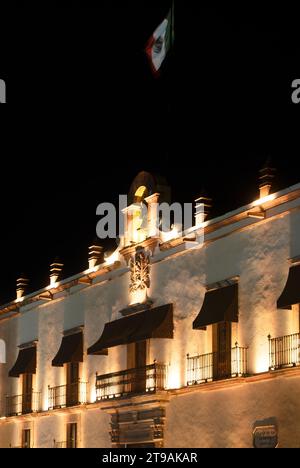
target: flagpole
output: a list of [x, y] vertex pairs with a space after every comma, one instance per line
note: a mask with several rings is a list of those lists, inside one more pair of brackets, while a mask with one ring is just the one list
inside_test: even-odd
[[171, 31], [173, 47], [174, 47], [175, 43], [175, 0], [172, 0], [171, 9]]
[[[174, 84], [174, 79], [173, 77], [175, 61], [175, 14], [174, 16], [175, 8], [175, 0], [172, 0], [171, 7], [171, 39], [170, 37], [171, 45], [171, 64], [170, 62], [171, 67], [170, 68], [171, 76], [169, 76], [170, 82], [169, 106], [170, 117], [169, 119], [170, 127], [169, 134], [171, 138], [170, 142], [171, 142], [172, 145], [173, 138], [172, 140], [172, 131], [174, 127], [174, 123], [173, 108], [174, 104], [173, 99], [174, 88], [173, 90]], [[172, 148], [171, 146], [170, 151], [172, 154]]]
[[165, 79], [162, 79], [162, 86], [157, 87], [159, 94], [163, 91], [167, 97], [166, 101], [167, 109], [170, 113], [166, 119], [170, 126], [170, 131], [172, 131], [173, 125], [172, 105], [173, 97], [173, 90], [172, 85], [175, 89], [174, 80], [168, 76], [173, 72], [172, 67], [174, 67], [174, 62], [171, 58], [175, 55], [173, 50], [175, 39], [175, 0], [170, 0], [168, 12], [163, 21], [155, 30], [149, 39], [145, 47], [145, 51], [149, 60], [152, 71], [155, 78], [160, 77], [160, 68], [163, 63], [166, 56], [169, 53], [171, 57], [169, 71], [169, 72], [165, 74]]

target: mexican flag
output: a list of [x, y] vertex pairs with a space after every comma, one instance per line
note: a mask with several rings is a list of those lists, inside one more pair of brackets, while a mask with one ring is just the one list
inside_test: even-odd
[[154, 74], [157, 75], [159, 74], [159, 70], [164, 60], [174, 41], [174, 33], [173, 29], [174, 21], [174, 7], [172, 6], [167, 16], [163, 21], [156, 29], [148, 41], [145, 50], [149, 60], [151, 68]]

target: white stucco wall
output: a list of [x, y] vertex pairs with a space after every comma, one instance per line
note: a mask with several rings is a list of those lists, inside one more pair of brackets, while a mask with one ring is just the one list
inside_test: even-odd
[[[249, 347], [248, 356], [249, 372], [254, 374], [267, 371], [269, 364], [268, 334], [274, 337], [299, 332], [298, 307], [291, 311], [277, 310], [276, 302], [286, 284], [290, 264], [287, 259], [300, 255], [300, 211], [293, 212], [258, 223], [253, 226], [213, 241], [201, 247], [158, 262], [154, 258], [151, 267], [151, 285], [148, 295], [154, 302], [154, 307], [171, 302], [174, 306], [174, 339], [152, 339], [150, 346], [150, 363], [155, 359], [168, 365], [168, 388], [178, 388], [186, 385], [186, 355], [202, 354], [211, 352], [212, 340], [210, 327], [205, 331], [192, 330], [192, 323], [201, 309], [207, 284], [239, 276], [239, 321], [233, 337], [240, 345]], [[18, 352], [17, 345], [37, 339], [37, 371], [34, 390], [42, 392], [42, 407], [45, 412], [48, 407], [48, 386], [65, 385], [65, 372], [63, 368], [53, 368], [51, 362], [59, 348], [64, 331], [84, 324], [84, 362], [82, 366], [82, 380], [89, 382], [88, 403], [95, 400], [95, 373], [104, 374], [127, 368], [126, 346], [121, 346], [109, 350], [108, 356], [87, 356], [86, 351], [101, 335], [106, 322], [120, 318], [120, 311], [130, 303], [129, 290], [129, 272], [119, 276], [115, 274], [112, 279], [89, 286], [75, 287], [49, 302], [23, 307], [19, 316], [0, 322], [0, 339], [4, 339], [7, 344], [7, 364], [0, 364], [0, 391], [2, 396], [16, 394], [20, 391], [20, 379], [7, 378], [8, 371], [14, 363]], [[286, 404], [292, 416], [293, 405], [297, 403], [298, 390], [293, 390], [290, 383], [284, 384], [274, 380], [220, 391], [206, 393], [202, 392], [172, 398], [168, 408], [166, 446], [174, 446], [179, 440], [182, 447], [188, 442], [190, 446], [207, 446], [211, 444], [229, 446], [233, 443], [231, 424], [238, 429], [242, 426], [240, 440], [241, 446], [249, 445], [249, 428], [256, 418], [277, 417], [281, 422], [283, 414], [273, 408], [277, 400], [284, 399], [286, 391], [291, 390], [291, 397]], [[109, 446], [109, 416], [97, 409], [82, 412], [80, 422], [82, 444], [90, 446]], [[35, 443], [39, 446], [49, 446], [64, 435], [65, 419], [59, 414], [35, 419]], [[0, 423], [0, 446], [19, 445], [16, 426], [20, 423], [15, 420], [11, 423]], [[226, 430], [221, 430], [220, 425], [223, 418]], [[288, 442], [283, 430], [282, 440], [284, 444]], [[268, 400], [270, 393], [274, 398]], [[234, 417], [240, 413], [242, 418]]]
[[8, 378], [8, 373], [11, 368], [14, 364], [18, 354], [18, 325], [19, 327], [18, 317], [14, 317], [9, 320], [6, 320], [0, 323], [0, 338], [5, 342], [6, 346], [6, 363], [0, 365], [0, 411], [2, 415], [5, 407], [5, 399], [6, 395], [14, 393], [18, 393], [18, 379]]
[[15, 422], [9, 422], [11, 423], [1, 424], [0, 427], [0, 448], [6, 448], [20, 446], [21, 444], [21, 437], [19, 429], [19, 425]]
[[111, 442], [109, 433], [110, 429], [110, 415], [109, 415], [100, 409], [86, 411], [82, 416], [82, 443], [84, 447], [95, 448], [99, 447], [106, 448], [111, 447]]
[[[291, 256], [291, 226], [300, 233], [299, 215], [297, 213], [268, 221], [216, 241], [203, 248], [193, 250], [174, 259], [158, 263], [152, 267], [152, 277], [151, 296], [160, 304], [172, 302], [174, 306], [175, 340], [152, 340], [151, 358], [170, 364], [171, 387], [178, 387], [186, 384], [186, 355], [202, 354], [211, 352], [211, 332], [209, 326], [206, 331], [192, 330], [192, 323], [201, 309], [205, 292], [205, 285], [224, 280], [239, 275], [239, 321], [233, 343], [237, 340], [240, 346], [249, 347], [248, 355], [249, 373], [267, 372], [269, 365], [269, 353], [268, 334], [274, 337], [299, 332], [298, 313], [277, 309], [277, 301], [285, 285], [288, 275], [290, 264], [288, 260]], [[293, 247], [293, 256], [300, 253], [300, 248]]]
[[38, 324], [39, 320], [39, 316], [36, 309], [31, 310], [23, 310], [20, 315], [19, 320], [19, 339], [18, 337], [19, 344], [29, 343], [37, 339], [39, 334], [39, 329]]
[[5, 364], [6, 362], [6, 344], [4, 340], [2, 339], [0, 339], [0, 364]]
[[217, 390], [196, 392], [172, 397], [166, 412], [165, 443], [166, 447], [212, 448], [216, 447], [227, 448], [253, 448], [253, 430], [257, 423], [264, 421], [266, 425], [271, 423], [277, 425], [278, 431], [279, 447], [290, 448], [300, 448], [300, 378], [298, 373], [296, 378], [282, 378], [243, 384]]

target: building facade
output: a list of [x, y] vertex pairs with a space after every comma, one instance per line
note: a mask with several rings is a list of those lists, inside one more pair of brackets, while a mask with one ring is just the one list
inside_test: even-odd
[[[62, 265], [58, 260], [51, 265], [49, 286], [30, 294], [26, 293], [27, 279], [21, 277], [17, 282], [17, 298], [0, 308], [0, 447], [62, 448], [67, 447], [249, 447], [258, 446], [300, 447], [300, 352], [299, 337], [300, 269], [300, 183], [277, 193], [270, 193], [269, 179], [262, 174], [259, 198], [248, 205], [215, 219], [207, 219], [210, 201], [203, 197], [198, 200], [194, 225], [183, 234], [176, 229], [156, 233], [157, 202], [169, 200], [169, 190], [165, 182], [146, 173], [140, 173], [133, 182], [129, 195], [129, 205], [124, 212], [127, 220], [125, 232], [116, 251], [106, 257], [99, 244], [89, 247], [89, 269], [70, 278], [61, 279]], [[142, 201], [147, 205], [147, 219], [140, 223], [138, 214]]]

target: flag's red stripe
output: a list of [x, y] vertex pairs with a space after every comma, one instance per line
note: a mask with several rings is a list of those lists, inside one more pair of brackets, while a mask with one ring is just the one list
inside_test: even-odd
[[160, 73], [159, 72], [154, 66], [152, 58], [152, 52], [155, 41], [155, 39], [153, 35], [152, 35], [146, 45], [145, 50], [147, 56], [149, 61], [152, 72], [156, 78], [157, 77], [158, 77]]

